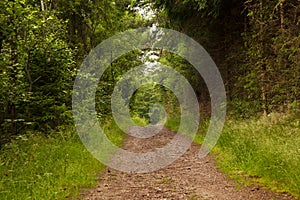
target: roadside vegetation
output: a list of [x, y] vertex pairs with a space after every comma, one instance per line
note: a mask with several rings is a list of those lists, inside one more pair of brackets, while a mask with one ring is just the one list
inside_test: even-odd
[[[59, 131], [51, 133], [47, 135], [41, 132], [29, 132], [23, 135], [19, 135], [6, 144], [0, 151], [0, 172], [1, 176], [0, 187], [0, 199], [6, 200], [17, 199], [65, 199], [71, 197], [75, 199], [82, 192], [86, 189], [96, 186], [101, 171], [104, 170], [104, 165], [92, 156], [81, 142], [74, 128], [70, 126], [66, 127], [62, 127]], [[116, 145], [121, 146], [124, 135], [115, 124], [107, 124], [104, 128], [108, 134], [111, 141]]]
[[[299, 111], [292, 114], [288, 114], [272, 113], [266, 117], [259, 117], [247, 119], [235, 119], [232, 117], [228, 117], [221, 135], [212, 153], [220, 170], [228, 175], [228, 177], [235, 179], [239, 182], [246, 185], [255, 184], [280, 192], [286, 192], [298, 197], [300, 193], [299, 187], [300, 183], [300, 172], [299, 168], [300, 164], [300, 115]], [[197, 133], [194, 139], [195, 143], [201, 145], [205, 136], [209, 124], [209, 120], [204, 120], [200, 125]], [[180, 116], [173, 114], [167, 122], [166, 126], [172, 130], [177, 131], [179, 126]]]
[[262, 117], [257, 119], [237, 120], [228, 120], [218, 143], [216, 150], [216, 160], [221, 169], [232, 177], [235, 178], [243, 183], [248, 184], [254, 181], [260, 183], [265, 186], [279, 192], [287, 192], [299, 197], [300, 191], [299, 187], [300, 183], [300, 172], [299, 168], [300, 164], [300, 128], [299, 113], [296, 115], [285, 115], [276, 113], [272, 113], [267, 117]]

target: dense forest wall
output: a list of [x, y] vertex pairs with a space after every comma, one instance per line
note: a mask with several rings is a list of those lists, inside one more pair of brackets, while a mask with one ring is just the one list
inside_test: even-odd
[[229, 108], [235, 115], [245, 117], [253, 116], [253, 114], [262, 113], [266, 115], [271, 112], [282, 112], [287, 113], [299, 106], [300, 90], [300, 6], [300, 2], [296, 0], [290, 0], [266, 1], [262, 0], [250, 1], [246, 1], [228, 0], [224, 1], [216, 0], [209, 1], [189, 0], [183, 1], [167, 0], [163, 1], [157, 0], [155, 6], [164, 10], [163, 16], [169, 16], [164, 22], [166, 26], [182, 32], [192, 37], [205, 47], [214, 59], [218, 66], [223, 76], [228, 96]]

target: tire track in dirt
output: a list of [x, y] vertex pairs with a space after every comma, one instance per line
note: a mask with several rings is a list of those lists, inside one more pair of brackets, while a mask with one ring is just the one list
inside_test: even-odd
[[[172, 164], [155, 172], [142, 174], [130, 173], [121, 172], [107, 167], [105, 172], [101, 175], [101, 179], [97, 187], [90, 190], [82, 194], [83, 199], [90, 200], [98, 200], [102, 199], [121, 200], [134, 199], [138, 200], [145, 199], [200, 199], [198, 200], [207, 199], [225, 200], [252, 199], [262, 200], [277, 199], [294, 199], [286, 194], [278, 194], [273, 191], [267, 190], [257, 186], [246, 187], [238, 184], [232, 180], [228, 180], [225, 175], [219, 172], [215, 165], [214, 159], [210, 156], [200, 159], [198, 158], [199, 146], [193, 144], [187, 152]], [[160, 148], [170, 142], [176, 133], [164, 127], [161, 132], [151, 138], [143, 139], [128, 136], [122, 148], [134, 152], [145, 152]], [[143, 131], [143, 127], [132, 127], [137, 131]]]

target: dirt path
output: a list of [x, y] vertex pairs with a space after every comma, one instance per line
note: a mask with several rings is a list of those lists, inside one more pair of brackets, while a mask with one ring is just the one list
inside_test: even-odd
[[[197, 155], [199, 147], [193, 144], [186, 153], [173, 163], [165, 168], [151, 173], [142, 174], [126, 173], [107, 168], [104, 174], [102, 175], [101, 180], [96, 188], [92, 189], [83, 195], [83, 199], [89, 200], [104, 199], [111, 199], [113, 200], [120, 199], [124, 200], [131, 199], [141, 200], [146, 199], [215, 199], [219, 200], [226, 199], [230, 200], [247, 199], [293, 199], [285, 194], [277, 194], [273, 191], [265, 190], [256, 186], [246, 187], [239, 185], [232, 180], [228, 180], [225, 176], [217, 170], [213, 159], [210, 155], [203, 159], [199, 159]], [[134, 137], [128, 136], [124, 144], [123, 148], [134, 152], [146, 152], [164, 146], [174, 137], [175, 133], [169, 130], [164, 128], [160, 133], [150, 138], [144, 139], [139, 139]], [[141, 132], [141, 127], [135, 127]]]

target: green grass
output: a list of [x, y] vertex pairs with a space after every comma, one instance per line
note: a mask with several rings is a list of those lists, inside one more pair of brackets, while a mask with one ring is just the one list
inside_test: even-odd
[[136, 125], [141, 126], [145, 126], [149, 125], [149, 121], [148, 123], [147, 120], [143, 118], [137, 116], [133, 116], [132, 120], [133, 120]]
[[[286, 192], [300, 198], [300, 122], [299, 117], [290, 115], [283, 115], [274, 113], [265, 118], [242, 120], [227, 120], [222, 133], [213, 151], [212, 155], [216, 158], [217, 166], [224, 172], [231, 177], [244, 184], [248, 185], [255, 182], [278, 192]], [[193, 141], [198, 144], [202, 143], [208, 127], [208, 122], [204, 122], [200, 124], [197, 134]], [[177, 131], [180, 120], [179, 116], [173, 115], [167, 120], [166, 126], [172, 130]]]
[[[74, 128], [69, 127], [56, 133], [46, 136], [42, 133], [34, 132], [19, 136], [0, 150], [0, 174], [1, 178], [0, 185], [0, 199], [5, 199], [9, 200], [18, 199], [22, 200], [31, 199], [65, 199], [71, 197], [76, 198], [81, 190], [95, 186], [97, 182], [97, 177], [105, 167], [89, 153], [82, 144], [75, 132]], [[109, 138], [116, 144], [120, 145], [122, 141], [124, 134], [118, 130], [115, 130], [116, 125], [108, 126], [104, 126], [109, 133]]]
[[[168, 115], [165, 125], [165, 127], [166, 127], [173, 131], [177, 132], [179, 128], [180, 124], [180, 115], [177, 115], [179, 114], [174, 112]], [[207, 121], [206, 121], [199, 124], [198, 130], [194, 138], [194, 141], [195, 143], [200, 145], [202, 143], [204, 139], [204, 135], [206, 134], [207, 128], [209, 124]], [[186, 133], [181, 133], [184, 134]]]
[[241, 181], [248, 183], [245, 180], [258, 182], [278, 192], [287, 192], [299, 197], [300, 193], [300, 126], [297, 120], [286, 120], [284, 116], [278, 116], [280, 115], [255, 120], [227, 121], [223, 132], [215, 149], [217, 153], [217, 163], [223, 170], [225, 172]]
[[[0, 199], [6, 199], [10, 200], [15, 199], [65, 199], [70, 197], [74, 198], [78, 197], [79, 191], [95, 186], [97, 182], [97, 177], [105, 167], [89, 153], [82, 144], [77, 135], [73, 127], [68, 127], [58, 132], [46, 136], [42, 133], [32, 132], [25, 135], [19, 136], [0, 150]], [[267, 118], [247, 120], [227, 120], [223, 132], [213, 153], [216, 158], [218, 166], [227, 174], [246, 184], [255, 181], [275, 190], [282, 192], [288, 192], [298, 197], [300, 196], [300, 127], [299, 118], [290, 119], [288, 116], [272, 115]], [[109, 138], [115, 145], [121, 145], [125, 134], [120, 131], [115, 123], [108, 123], [103, 126]], [[198, 132], [194, 140], [197, 144], [201, 144], [206, 133], [208, 122], [200, 124]], [[166, 126], [171, 129], [177, 131], [179, 126], [180, 118], [173, 115], [167, 118]], [[146, 125], [145, 120], [139, 119], [134, 119], [141, 125]]]
[[172, 113], [168, 115], [167, 118], [165, 126], [170, 129], [176, 132], [177, 131], [178, 131], [180, 124], [180, 115], [179, 115], [175, 113]]

